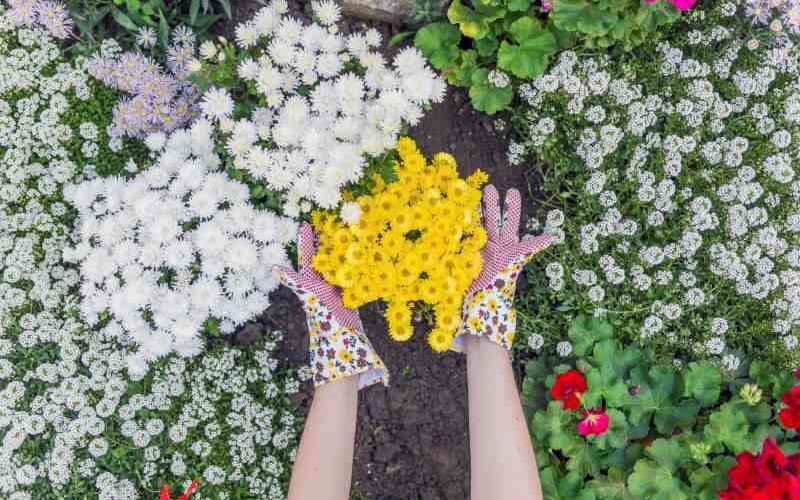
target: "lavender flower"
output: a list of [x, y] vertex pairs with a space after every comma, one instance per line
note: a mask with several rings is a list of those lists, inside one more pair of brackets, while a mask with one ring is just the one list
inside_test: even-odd
[[18, 26], [38, 24], [47, 30], [54, 38], [65, 39], [70, 36], [73, 24], [67, 13], [66, 9], [63, 3], [59, 1], [47, 0], [9, 0], [8, 4], [10, 8], [7, 14], [8, 18]]
[[132, 95], [120, 101], [115, 107], [112, 134], [142, 137], [157, 131], [170, 132], [190, 122], [197, 114], [196, 102], [199, 92], [194, 85], [175, 76], [166, 73], [148, 57], [140, 53], [127, 52], [117, 56], [109, 55], [96, 55], [89, 62], [89, 73], [107, 85]]

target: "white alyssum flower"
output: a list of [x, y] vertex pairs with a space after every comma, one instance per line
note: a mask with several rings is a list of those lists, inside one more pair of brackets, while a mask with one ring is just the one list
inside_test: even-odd
[[607, 57], [584, 58], [566, 50], [545, 74], [519, 87], [519, 95], [528, 106], [522, 111], [528, 125], [507, 154], [519, 164], [533, 151], [573, 165], [564, 180], [574, 187], [575, 201], [547, 214], [546, 230], [565, 241], [559, 256], [540, 263], [557, 303], [566, 299], [578, 303], [585, 313], [600, 307], [624, 314], [632, 335], [639, 335], [642, 342], [670, 350], [675, 356], [716, 356], [729, 368], [736, 364], [730, 351], [755, 344], [773, 353], [784, 353], [787, 361], [800, 355], [795, 335], [800, 323], [800, 181], [796, 165], [800, 118], [800, 51], [791, 43], [766, 44], [746, 50], [735, 16], [711, 24], [696, 19], [692, 31], [656, 42], [635, 64], [635, 72], [624, 70]]

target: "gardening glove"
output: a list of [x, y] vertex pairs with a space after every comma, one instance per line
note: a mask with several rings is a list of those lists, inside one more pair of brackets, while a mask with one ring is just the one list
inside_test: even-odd
[[312, 370], [315, 387], [349, 376], [358, 376], [358, 387], [362, 388], [381, 381], [388, 386], [389, 377], [387, 368], [374, 350], [365, 333], [358, 312], [343, 305], [340, 290], [327, 282], [312, 267], [312, 260], [317, 250], [316, 236], [309, 224], [305, 223], [300, 229], [298, 245], [298, 257], [299, 273], [287, 267], [275, 267], [274, 269], [282, 283], [294, 292], [303, 304], [306, 313], [309, 332], [310, 365]]
[[546, 234], [534, 237], [528, 234], [520, 240], [519, 231], [521, 212], [521, 200], [519, 191], [513, 188], [507, 191], [502, 218], [499, 205], [499, 194], [494, 186], [490, 185], [484, 189], [482, 216], [488, 239], [487, 244], [481, 252], [483, 260], [482, 270], [469, 289], [462, 308], [462, 323], [453, 345], [453, 350], [462, 351], [465, 334], [483, 337], [510, 351], [516, 331], [516, 311], [512, 308], [517, 279], [524, 267], [536, 253], [548, 247], [552, 241], [551, 236]]

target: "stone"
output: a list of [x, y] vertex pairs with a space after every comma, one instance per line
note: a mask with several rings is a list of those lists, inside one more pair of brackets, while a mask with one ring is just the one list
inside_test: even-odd
[[413, 4], [412, 0], [343, 0], [342, 5], [344, 13], [350, 16], [366, 19], [375, 20], [395, 24], [402, 24], [406, 16], [411, 12]]

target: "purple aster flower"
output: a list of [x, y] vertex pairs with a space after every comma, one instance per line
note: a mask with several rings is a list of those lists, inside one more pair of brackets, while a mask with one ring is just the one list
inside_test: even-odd
[[44, 27], [55, 37], [61, 39], [65, 39], [71, 35], [73, 22], [69, 17], [64, 5], [61, 1], [44, 0], [36, 3], [34, 9], [36, 22]]
[[768, 24], [771, 20], [771, 11], [765, 0], [754, 0], [747, 3], [745, 10], [746, 15], [752, 18], [753, 24]]

